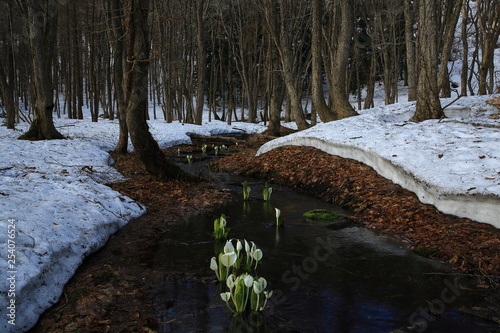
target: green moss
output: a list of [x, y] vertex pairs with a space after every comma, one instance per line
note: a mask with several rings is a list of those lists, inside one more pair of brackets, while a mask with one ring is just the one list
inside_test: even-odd
[[336, 219], [341, 216], [338, 213], [324, 209], [316, 209], [307, 212], [303, 214], [304, 217], [308, 219], [314, 220], [327, 221], [332, 221]]
[[93, 274], [92, 279], [95, 284], [103, 284], [108, 282], [114, 277], [114, 273], [109, 270], [101, 270], [103, 271]]
[[417, 247], [413, 249], [413, 252], [417, 254], [418, 255], [425, 257], [430, 257], [434, 255], [440, 251], [436, 248], [432, 247]]

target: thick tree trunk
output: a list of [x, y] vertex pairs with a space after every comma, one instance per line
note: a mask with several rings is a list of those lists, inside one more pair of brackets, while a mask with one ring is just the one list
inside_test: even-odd
[[53, 122], [54, 98], [54, 91], [52, 85], [52, 68], [54, 51], [56, 43], [57, 25], [57, 18], [58, 14], [57, 9], [51, 6], [52, 2], [48, 0], [33, 0], [25, 2], [28, 15], [28, 29], [29, 33], [31, 65], [33, 70], [32, 77], [35, 93], [34, 118], [28, 131], [18, 138], [29, 140], [60, 139], [64, 138], [56, 129]]
[[149, 49], [148, 22], [149, 0], [127, 0], [126, 36], [127, 40], [127, 69], [125, 77], [127, 99], [126, 120], [131, 140], [135, 150], [146, 169], [152, 176], [159, 180], [178, 179], [194, 179], [194, 177], [184, 172], [176, 165], [168, 161], [166, 157], [149, 131], [147, 122], [148, 102], [148, 81]]
[[416, 111], [411, 120], [418, 122], [430, 119], [441, 119], [444, 115], [439, 98], [439, 90], [437, 77], [438, 59], [438, 25], [439, 3], [432, 0], [424, 0], [419, 2], [419, 23], [418, 46], [419, 63], [418, 70], [418, 81]]

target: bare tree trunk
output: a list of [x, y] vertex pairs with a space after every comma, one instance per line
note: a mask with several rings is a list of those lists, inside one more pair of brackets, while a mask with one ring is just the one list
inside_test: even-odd
[[451, 91], [448, 67], [448, 62], [451, 55], [455, 32], [462, 7], [455, 4], [456, 0], [446, 0], [445, 14], [442, 20], [442, 24], [444, 25], [443, 30], [442, 42], [441, 59], [438, 76], [438, 84], [442, 97], [451, 97]]
[[1, 99], [4, 105], [6, 111], [7, 117], [7, 129], [15, 129], [15, 119], [16, 107], [14, 97], [14, 86], [12, 81], [8, 81], [3, 69], [4, 68], [9, 68], [9, 66], [4, 66], [1, 57], [0, 60], [0, 89]]
[[301, 101], [301, 96], [299, 93], [298, 81], [295, 76], [294, 65], [294, 58], [291, 41], [297, 36], [290, 36], [287, 26], [288, 5], [285, 0], [281, 0], [276, 4], [269, 0], [265, 0], [265, 12], [266, 26], [278, 52], [283, 74], [283, 80], [287, 93], [291, 115], [299, 130], [307, 129], [309, 126], [306, 121]]
[[376, 56], [371, 51], [370, 59], [371, 57], [369, 71], [367, 77], [368, 77], [367, 88], [366, 86], [367, 93], [365, 99], [365, 101], [363, 107], [364, 109], [368, 109], [374, 107], [374, 100], [373, 102], [374, 96], [375, 85], [376, 67]]
[[[16, 88], [15, 67], [14, 52], [13, 48], [14, 44], [13, 37], [13, 4], [9, 1], [8, 20], [9, 25], [8, 34], [5, 39], [5, 43], [7, 48], [7, 60], [8, 66], [0, 65], [0, 89], [7, 117], [6, 121], [7, 129], [15, 129], [15, 119], [17, 111], [17, 107], [18, 101], [16, 97]], [[7, 73], [4, 72], [3, 68], [7, 68]]]
[[[283, 96], [284, 94], [282, 74], [278, 71], [269, 71], [269, 81], [270, 79], [269, 88], [269, 111], [270, 117], [267, 131], [270, 135], [279, 136], [280, 134], [281, 122], [280, 124], [283, 101]], [[269, 68], [279, 68], [279, 56], [276, 47], [274, 47], [272, 40], [269, 39], [268, 43], [268, 56]]]
[[73, 92], [74, 109], [73, 111], [74, 119], [83, 119], [84, 92], [83, 71], [83, 62], [82, 58], [85, 57], [82, 55], [84, 47], [80, 45], [81, 41], [83, 38], [82, 34], [78, 26], [78, 18], [79, 16], [77, 12], [79, 8], [75, 2], [72, 2], [73, 26], [72, 25], [73, 32], [72, 36], [73, 40], [72, 54], [73, 64], [72, 68], [73, 72], [73, 77], [71, 83], [75, 85]]
[[463, 0], [462, 9], [461, 33], [462, 47], [463, 50], [462, 55], [462, 59], [461, 82], [461, 89], [460, 96], [467, 96], [467, 83], [468, 69], [469, 61], [468, 63], [469, 52], [469, 48], [467, 30], [469, 10], [468, 0]]
[[201, 125], [202, 123], [204, 105], [205, 89], [205, 76], [206, 56], [205, 49], [204, 26], [203, 22], [204, 0], [196, 0], [196, 20], [197, 26], [196, 33], [197, 55], [197, 86], [196, 101], [195, 120], [195, 124]]
[[146, 119], [146, 115], [148, 111], [148, 80], [149, 52], [150, 46], [148, 32], [148, 22], [149, 0], [127, 0], [126, 27], [127, 49], [127, 61], [125, 79], [127, 99], [126, 119], [132, 143], [140, 159], [149, 173], [158, 180], [179, 179], [193, 179], [194, 177], [185, 173], [176, 165], [168, 161], [166, 157], [149, 131]]
[[405, 28], [406, 54], [407, 71], [408, 89], [408, 101], [412, 101], [416, 100], [417, 94], [417, 84], [416, 61], [416, 53], [414, 33], [414, 22], [415, 12], [414, 6], [416, 6], [415, 2], [408, 0], [404, 0]]
[[411, 120], [418, 122], [430, 119], [441, 119], [444, 115], [439, 98], [439, 90], [437, 77], [438, 57], [438, 22], [439, 8], [440, 4], [434, 0], [421, 0], [419, 3], [419, 20], [418, 45], [418, 56], [419, 60], [418, 73], [418, 81], [416, 111]]
[[108, 16], [109, 37], [113, 52], [113, 71], [114, 91], [117, 108], [117, 115], [119, 123], [119, 138], [116, 146], [114, 152], [121, 154], [126, 154], [128, 150], [128, 129], [126, 121], [126, 109], [123, 77], [124, 73], [124, 46], [125, 30], [123, 26], [123, 8], [121, 7], [120, 0], [104, 0]]
[[333, 101], [333, 110], [335, 114], [335, 119], [341, 119], [357, 115], [357, 113], [351, 105], [349, 99], [346, 89], [347, 82], [349, 57], [353, 32], [353, 3], [350, 1], [340, 0], [340, 22], [337, 23], [341, 26], [338, 32], [338, 37], [332, 51], [331, 60], [331, 95], [334, 96]]
[[6, 50], [6, 59], [4, 63], [4, 57], [0, 57], [0, 94], [6, 113], [7, 119], [6, 120], [7, 129], [14, 129], [15, 127], [16, 104], [15, 97], [15, 82], [14, 63], [12, 32], [10, 28], [12, 25], [12, 3], [9, 3], [8, 22], [9, 20], [9, 29], [1, 32], [6, 34], [0, 37]]
[[497, 41], [500, 35], [500, 3], [496, 0], [477, 0], [478, 14], [478, 20], [481, 34], [483, 39], [483, 43], [481, 43], [481, 60], [480, 60], [478, 73], [479, 89], [478, 94], [482, 95], [493, 92], [493, 88], [491, 84], [493, 78], [490, 76], [490, 86], [488, 83], [488, 73], [493, 72], [494, 64], [494, 53]]
[[20, 2], [26, 8], [27, 16], [30, 46], [30, 54], [33, 72], [32, 76], [35, 93], [34, 118], [29, 130], [18, 139], [34, 140], [55, 139], [63, 139], [63, 136], [56, 129], [53, 122], [54, 98], [54, 90], [52, 84], [52, 66], [56, 43], [58, 10], [57, 6], [53, 6], [50, 0], [24, 0]]
[[312, 39], [311, 43], [312, 63], [312, 101], [313, 107], [323, 122], [328, 122], [336, 119], [335, 118], [332, 112], [326, 103], [323, 88], [322, 43], [322, 31], [321, 24], [322, 20], [321, 9], [324, 7], [323, 0], [312, 0]]

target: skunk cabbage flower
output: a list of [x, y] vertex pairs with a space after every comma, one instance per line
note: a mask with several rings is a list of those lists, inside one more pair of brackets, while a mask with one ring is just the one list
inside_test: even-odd
[[228, 240], [225, 245], [224, 248], [224, 253], [228, 253], [233, 252], [235, 251], [234, 247], [231, 241], [232, 240]]
[[217, 271], [218, 267], [217, 262], [215, 257], [212, 257], [210, 264], [210, 269], [216, 271]]
[[256, 249], [253, 253], [253, 258], [254, 258], [256, 262], [255, 263], [255, 269], [256, 269], [259, 262], [262, 259], [263, 255], [262, 250], [260, 249]]
[[281, 217], [281, 213], [280, 209], [276, 208], [275, 207], [276, 217], [276, 224], [278, 227], [281, 223], [280, 221]]
[[272, 187], [269, 187], [267, 183], [268, 182], [266, 182], [262, 192], [264, 202], [265, 201], [270, 201], [271, 196], [272, 192]]
[[263, 277], [259, 277], [261, 278], [257, 278], [259, 279], [257, 280], [260, 285], [262, 286], [262, 290], [264, 290], [267, 286], [267, 280]]
[[235, 281], [234, 280], [234, 275], [232, 274], [230, 274], [227, 279], [226, 282], [227, 287], [231, 290], [233, 289]]
[[263, 290], [262, 285], [257, 281], [259, 280], [254, 280], [253, 285], [253, 290], [255, 294], [259, 295]]
[[221, 293], [220, 295], [223, 301], [224, 300], [226, 302], [228, 302], [230, 298], [231, 295], [230, 292], [223, 292], [225, 293]]
[[251, 275], [247, 275], [246, 277], [245, 275], [244, 282], [245, 284], [247, 288], [248, 288], [252, 287], [254, 279], [253, 278]]
[[263, 253], [261, 249], [257, 249], [253, 252], [253, 256], [256, 261], [260, 261], [262, 259], [263, 255]]
[[268, 299], [272, 297], [273, 292], [271, 291], [267, 292], [267, 291], [262, 292], [264, 293], [265, 298], [263, 306], [260, 309], [261, 311], [265, 309], [267, 302]]
[[221, 256], [221, 261], [224, 266], [229, 268], [230, 267], [236, 262], [237, 258], [237, 254], [234, 252], [228, 252], [230, 253], [225, 253], [225, 254]]

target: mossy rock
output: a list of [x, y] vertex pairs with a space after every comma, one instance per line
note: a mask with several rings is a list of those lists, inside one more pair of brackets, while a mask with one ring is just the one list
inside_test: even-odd
[[413, 252], [416, 254], [427, 258], [432, 256], [439, 252], [440, 251], [436, 248], [432, 247], [417, 247], [413, 249]]
[[303, 214], [304, 217], [311, 220], [320, 221], [333, 221], [340, 217], [338, 213], [324, 209], [314, 209]]

